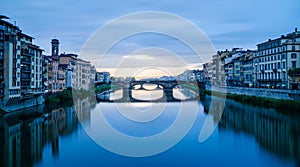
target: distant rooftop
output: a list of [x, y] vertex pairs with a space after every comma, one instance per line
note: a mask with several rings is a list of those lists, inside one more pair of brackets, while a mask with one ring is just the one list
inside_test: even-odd
[[0, 18], [1, 20], [6, 19], [10, 19], [10, 18], [4, 15], [0, 15]]

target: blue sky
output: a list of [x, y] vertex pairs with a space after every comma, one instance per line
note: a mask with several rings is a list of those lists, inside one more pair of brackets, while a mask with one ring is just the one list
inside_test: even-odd
[[298, 0], [214, 0], [210, 1], [192, 0], [183, 1], [175, 0], [124, 0], [120, 1], [112, 0], [87, 0], [83, 1], [57, 0], [42, 1], [38, 0], [1, 0], [0, 13], [6, 15], [11, 18], [11, 21], [16, 21], [23, 31], [35, 37], [35, 43], [41, 46], [48, 54], [50, 49], [50, 42], [51, 38], [56, 37], [60, 39], [62, 51], [79, 53], [81, 47], [91, 34], [101, 26], [110, 20], [123, 15], [135, 12], [146, 11], [160, 11], [173, 13], [188, 19], [194, 23], [207, 34], [218, 50], [234, 47], [254, 48], [258, 42], [262, 42], [270, 38], [274, 38], [286, 33], [293, 31], [295, 27], [300, 27], [300, 4]]
[[[110, 20], [130, 13], [146, 11], [154, 11], [169, 12], [185, 18], [197, 25], [210, 39], [217, 50], [230, 49], [234, 47], [239, 47], [247, 49], [255, 49], [257, 43], [263, 42], [270, 38], [276, 38], [283, 34], [291, 32], [297, 27], [300, 29], [300, 5], [299, 0], [217, 0], [210, 1], [198, 0], [189, 0], [185, 1], [173, 0], [92, 0], [79, 1], [63, 0], [50, 0], [46, 1], [34, 0], [1, 0], [0, 14], [6, 15], [11, 18], [11, 22], [16, 21], [18, 26], [26, 33], [35, 37], [35, 43], [43, 48], [46, 54], [50, 54], [50, 40], [55, 37], [59, 39], [61, 43], [60, 52], [68, 52], [79, 53], [82, 47], [89, 38], [91, 34]], [[145, 36], [146, 40], [125, 40], [123, 49], [128, 50], [129, 44], [137, 43], [140, 45], [150, 47], [157, 41], [165, 40], [167, 48], [173, 44], [172, 39], [164, 37], [158, 38], [152, 37], [153, 41], [149, 37]], [[117, 47], [122, 53], [122, 45]]]

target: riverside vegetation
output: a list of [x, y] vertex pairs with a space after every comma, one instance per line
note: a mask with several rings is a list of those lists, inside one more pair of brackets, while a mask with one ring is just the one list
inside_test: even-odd
[[271, 98], [253, 96], [243, 95], [234, 94], [226, 93], [226, 94], [221, 92], [211, 91], [203, 89], [199, 89], [199, 88], [193, 85], [185, 84], [180, 85], [185, 88], [187, 88], [195, 92], [199, 91], [200, 95], [212, 95], [221, 97], [225, 97], [229, 99], [231, 99], [238, 102], [245, 103], [258, 106], [261, 107], [271, 108], [275, 108], [277, 111], [284, 112], [291, 114], [299, 114], [300, 108], [300, 101], [292, 100], [283, 100]]

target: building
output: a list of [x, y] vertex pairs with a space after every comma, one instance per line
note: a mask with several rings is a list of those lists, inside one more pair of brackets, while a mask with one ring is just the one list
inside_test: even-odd
[[51, 72], [48, 73], [49, 82], [49, 91], [54, 92], [61, 91], [67, 88], [90, 90], [94, 84], [95, 78], [95, 68], [90, 62], [80, 58], [79, 59], [77, 54], [68, 53], [68, 54], [65, 53], [59, 54], [59, 45], [60, 43], [58, 39], [51, 39], [51, 59], [49, 67], [51, 68]]
[[42, 79], [43, 85], [43, 89], [42, 87], [43, 92], [47, 93], [48, 92], [53, 88], [49, 87], [52, 85], [52, 60], [50, 56], [45, 56], [44, 54], [43, 59], [43, 81]]
[[60, 64], [58, 66], [58, 87], [59, 91], [64, 91], [62, 90], [66, 89], [66, 75], [68, 67], [69, 66], [67, 66]]
[[26, 99], [38, 94], [42, 93], [42, 54], [43, 50], [38, 46], [33, 44], [33, 37], [23, 33], [20, 28], [6, 21], [9, 18], [5, 16], [0, 16], [0, 90], [1, 108], [6, 108], [12, 105], [18, 106], [21, 98]]
[[62, 90], [59, 87], [59, 40], [57, 39], [52, 39], [51, 42], [51, 49], [52, 55], [51, 53], [52, 65], [52, 79], [51, 92], [57, 92]]
[[96, 72], [96, 82], [105, 83], [109, 83], [110, 81], [110, 73], [108, 72]]
[[[29, 36], [22, 33], [19, 34], [21, 42], [21, 65], [20, 63], [21, 69], [20, 73], [21, 77], [21, 94], [23, 95], [30, 93], [42, 93], [42, 78], [43, 80], [42, 71], [43, 62], [42, 59], [43, 59], [42, 52], [43, 50], [39, 48], [40, 47], [32, 44], [33, 38]], [[18, 72], [17, 75], [18, 77]], [[17, 84], [18, 86], [18, 81]]]
[[253, 59], [256, 53], [255, 51], [250, 51], [247, 53], [245, 53], [242, 59], [242, 72], [243, 76], [242, 83], [244, 87], [253, 87], [254, 83], [253, 85], [253, 76], [254, 72], [253, 63]]
[[[80, 89], [86, 90], [90, 90], [91, 86], [92, 86], [90, 81], [95, 80], [91, 78], [92, 74], [91, 75], [92, 66], [90, 62], [82, 59], [80, 58], [78, 58], [76, 68], [73, 76], [74, 80], [74, 87], [72, 87], [78, 90], [82, 90]], [[93, 76], [95, 75], [94, 73]]]
[[233, 48], [232, 51], [230, 51], [226, 50], [226, 51], [222, 53], [222, 58], [221, 58], [224, 70], [224, 76], [226, 81], [226, 85], [229, 86], [241, 86], [240, 71], [240, 59], [243, 55], [243, 53], [242, 49], [238, 48]]
[[271, 39], [265, 42], [261, 43], [256, 46], [258, 51], [254, 59], [254, 78], [255, 86], [260, 87], [274, 88], [291, 89], [299, 89], [299, 80], [296, 80], [295, 75], [288, 75], [288, 71], [291, 70], [300, 68], [300, 35], [296, 27], [295, 31], [286, 35], [283, 35], [279, 38], [271, 40]]
[[64, 66], [65, 70], [65, 88], [73, 87], [73, 83], [76, 81], [74, 77], [73, 79], [73, 71], [75, 70], [77, 63], [77, 59], [78, 55], [74, 54], [68, 54], [62, 53], [64, 54], [60, 54], [59, 58], [59, 62], [60, 66]]
[[219, 74], [220, 76], [221, 85], [225, 84], [225, 82], [227, 86], [238, 86], [249, 87], [253, 86], [253, 58], [256, 53], [256, 51], [250, 50], [244, 50], [240, 48], [234, 48], [230, 51], [226, 50], [227, 51], [219, 51], [220, 57], [220, 61], [221, 59], [222, 63]]

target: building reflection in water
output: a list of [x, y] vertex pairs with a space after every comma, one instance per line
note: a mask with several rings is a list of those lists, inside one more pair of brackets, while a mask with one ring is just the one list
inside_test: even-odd
[[44, 146], [51, 145], [53, 156], [59, 156], [59, 137], [70, 135], [78, 129], [78, 123], [77, 112], [79, 115], [79, 120], [86, 120], [90, 119], [89, 109], [94, 106], [95, 108], [96, 103], [90, 103], [88, 98], [79, 100], [71, 107], [63, 107], [55, 109], [49, 112], [42, 106], [27, 109], [0, 115], [0, 166], [10, 167], [17, 166], [33, 166], [34, 164], [42, 159], [42, 153]]
[[[264, 148], [270, 152], [274, 153], [281, 157], [295, 160], [300, 161], [300, 115], [290, 115], [278, 112], [274, 109], [262, 108], [237, 102], [227, 99], [226, 101], [225, 108], [218, 126], [220, 130], [233, 130], [236, 132], [242, 132], [253, 136], [261, 147]], [[204, 102], [204, 106], [207, 111], [209, 107], [208, 104], [211, 100], [212, 96], [206, 96]], [[219, 111], [214, 116], [218, 118], [219, 116]]]
[[[0, 115], [0, 166], [32, 166], [37, 162], [41, 161], [43, 150], [45, 146], [50, 146], [53, 156], [59, 156], [59, 140], [61, 136], [67, 136], [77, 131], [79, 123], [88, 123], [91, 117], [90, 109], [96, 107], [96, 101], [89, 98], [79, 98], [72, 107], [63, 107], [55, 109], [49, 112], [42, 106], [38, 108], [31, 108], [24, 110]], [[210, 111], [208, 107], [216, 107], [208, 114], [212, 114], [216, 123], [221, 116], [221, 119], [218, 126], [220, 130], [232, 130], [239, 133], [241, 132], [246, 133], [254, 137], [259, 145], [269, 151], [275, 153], [281, 157], [289, 158], [298, 161], [300, 160], [300, 120], [299, 116], [292, 116], [277, 112], [273, 109], [261, 108], [232, 101], [227, 99], [225, 105], [224, 113], [218, 112], [222, 105], [218, 106], [218, 102], [210, 106], [211, 96], [206, 96], [201, 99], [206, 111]]]

